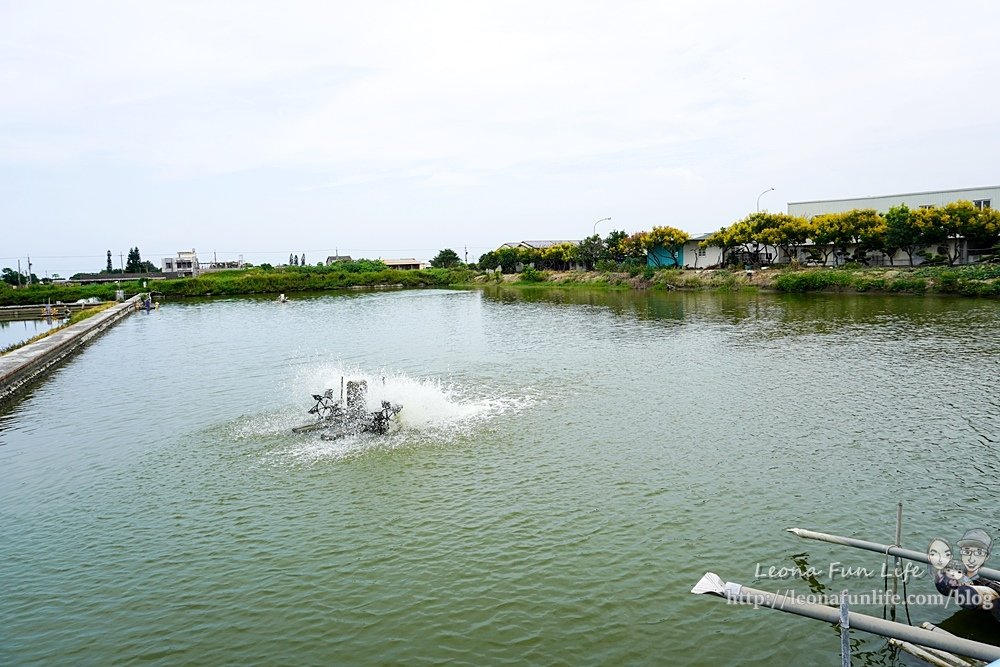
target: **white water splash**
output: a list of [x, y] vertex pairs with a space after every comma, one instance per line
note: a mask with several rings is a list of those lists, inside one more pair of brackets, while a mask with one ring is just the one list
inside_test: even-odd
[[[376, 450], [384, 450], [417, 444], [448, 443], [481, 427], [492, 419], [509, 411], [522, 409], [533, 401], [529, 396], [506, 396], [432, 378], [414, 378], [401, 373], [382, 371], [371, 372], [336, 364], [328, 364], [303, 371], [283, 388], [296, 394], [292, 399], [299, 403], [288, 413], [255, 420], [257, 426], [266, 424], [272, 435], [289, 435], [285, 445], [266, 457], [273, 463], [312, 463], [323, 459], [342, 458]], [[342, 377], [345, 382], [363, 380], [368, 384], [367, 403], [369, 411], [379, 409], [383, 400], [403, 406], [395, 425], [387, 436], [358, 435], [332, 441], [321, 440], [319, 431], [295, 435], [290, 433], [291, 427], [308, 422], [311, 417], [306, 411], [313, 403], [311, 396], [332, 388], [335, 397], [340, 397]]]

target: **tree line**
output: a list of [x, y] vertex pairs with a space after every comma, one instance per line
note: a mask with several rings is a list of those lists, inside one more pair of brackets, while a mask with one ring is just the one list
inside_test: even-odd
[[[756, 212], [710, 235], [698, 245], [703, 248], [714, 246], [722, 249], [722, 264], [735, 262], [766, 263], [768, 256], [776, 257], [779, 250], [796, 261], [802, 253], [818, 263], [826, 264], [831, 255], [867, 265], [870, 253], [883, 253], [892, 266], [897, 252], [905, 253], [912, 267], [916, 256], [927, 262], [955, 265], [969, 248], [991, 252], [1000, 239], [1000, 212], [990, 208], [978, 208], [971, 201], [959, 200], [940, 207], [911, 209], [904, 204], [892, 207], [884, 214], [870, 208], [818, 215], [808, 219], [783, 213]], [[936, 246], [937, 253], [925, 249]]]
[[658, 266], [679, 265], [682, 247], [690, 238], [688, 232], [669, 226], [655, 226], [650, 230], [629, 234], [622, 230], [613, 230], [604, 238], [597, 234], [588, 237], [577, 243], [568, 242], [540, 248], [504, 246], [479, 256], [478, 268], [493, 270], [498, 268], [507, 273], [517, 272], [519, 266], [533, 266], [537, 269], [558, 270], [567, 270], [575, 266], [581, 266], [588, 270], [613, 270], [628, 266], [645, 266], [648, 260]]

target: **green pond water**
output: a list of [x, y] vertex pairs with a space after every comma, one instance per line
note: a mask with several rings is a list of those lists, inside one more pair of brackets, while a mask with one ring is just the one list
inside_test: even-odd
[[26, 341], [63, 324], [66, 320], [62, 319], [48, 318], [50, 319], [6, 320], [0, 320], [0, 349]]
[[[688, 593], [704, 572], [769, 590], [811, 591], [801, 578], [766, 579], [767, 567], [815, 566], [828, 590], [882, 591], [882, 577], [825, 576], [830, 566], [882, 568], [881, 556], [796, 538], [783, 530], [795, 526], [891, 543], [897, 501], [904, 502], [904, 545], [922, 551], [935, 535], [954, 541], [976, 526], [1000, 538], [1000, 335], [1000, 304], [995, 301], [874, 296], [603, 292], [499, 289], [482, 291], [393, 291], [301, 296], [285, 304], [253, 298], [167, 302], [157, 311], [132, 315], [62, 365], [18, 402], [0, 409], [0, 664], [245, 664], [840, 665], [839, 636], [831, 625]], [[404, 405], [400, 427], [383, 439], [361, 436], [334, 443], [289, 431], [307, 420], [311, 394], [338, 386], [342, 375], [368, 378], [372, 401], [385, 397]], [[926, 604], [909, 608], [914, 623], [928, 619], [969, 637], [1000, 644], [1000, 626], [989, 615]], [[854, 664], [906, 665], [881, 639], [853, 633]], [[909, 581], [908, 593], [934, 594], [927, 576]], [[881, 616], [881, 605], [860, 609]]]

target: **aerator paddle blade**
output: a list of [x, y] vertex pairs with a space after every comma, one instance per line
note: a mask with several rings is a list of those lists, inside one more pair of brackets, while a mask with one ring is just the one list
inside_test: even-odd
[[702, 577], [696, 585], [692, 588], [691, 593], [698, 594], [709, 594], [724, 595], [725, 591], [725, 584], [721, 578], [714, 573], [708, 572]]

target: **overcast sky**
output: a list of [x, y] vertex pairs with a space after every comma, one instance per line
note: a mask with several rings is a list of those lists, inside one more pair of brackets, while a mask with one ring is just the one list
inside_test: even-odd
[[196, 248], [200, 257], [278, 263], [297, 253], [314, 263], [337, 251], [357, 257], [429, 258], [447, 246], [471, 259], [511, 239], [582, 239], [596, 227], [601, 233], [673, 225], [695, 234], [720, 228], [754, 210], [761, 191], [761, 208], [784, 211], [788, 201], [997, 185], [1000, 150], [1000, 2], [763, 2], [409, 1], [86, 1], [0, 1], [0, 266], [25, 267], [28, 253], [38, 276], [102, 269], [108, 248], [117, 256], [135, 245], [154, 264], [179, 250]]

